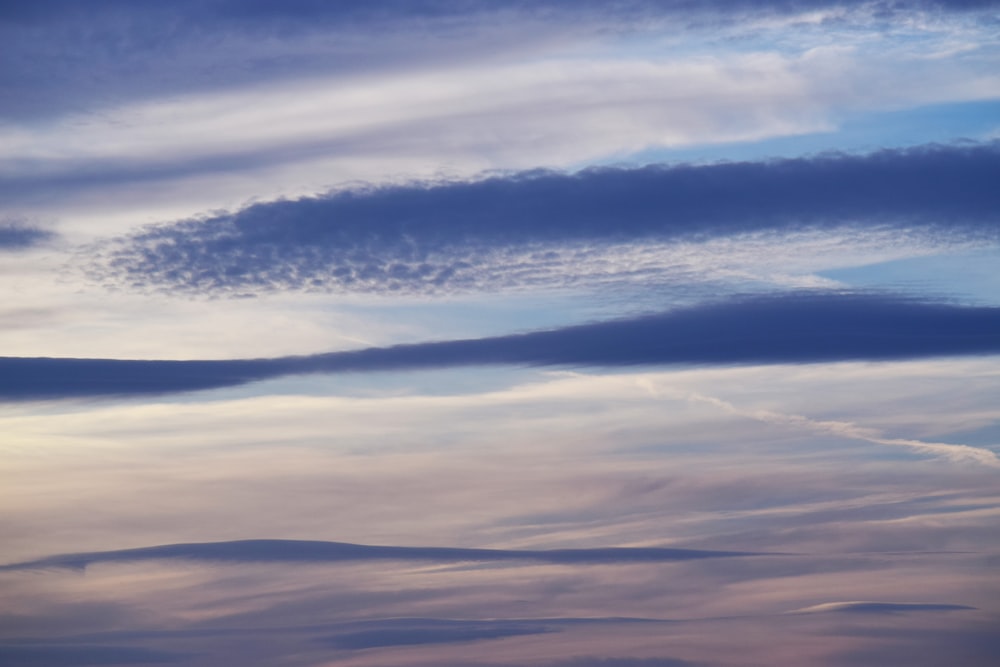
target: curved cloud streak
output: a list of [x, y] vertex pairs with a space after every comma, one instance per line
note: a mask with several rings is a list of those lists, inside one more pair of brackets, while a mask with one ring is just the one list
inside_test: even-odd
[[472, 365], [540, 365], [623, 367], [657, 364], [765, 364], [831, 362], [853, 360], [892, 360], [925, 357], [1000, 353], [1000, 308], [963, 306], [868, 294], [811, 293], [735, 299], [651, 315], [506, 336], [412, 344], [304, 356], [258, 359], [185, 361], [48, 358], [0, 358], [0, 399], [15, 400], [154, 394], [226, 387], [287, 375], [443, 368]]
[[22, 570], [52, 568], [69, 568], [80, 569], [96, 563], [128, 562], [169, 559], [241, 563], [327, 563], [384, 560], [418, 561], [442, 563], [520, 561], [570, 565], [682, 561], [709, 558], [774, 555], [754, 552], [702, 550], [646, 547], [628, 548], [594, 548], [542, 550], [515, 550], [431, 547], [374, 546], [324, 541], [278, 540], [263, 539], [207, 543], [175, 544], [132, 549], [57, 555], [26, 562], [0, 566], [0, 570]]
[[976, 607], [952, 604], [918, 603], [901, 603], [862, 601], [824, 603], [804, 608], [789, 613], [801, 614], [806, 613], [827, 613], [831, 612], [868, 614], [875, 613], [883, 614], [928, 611], [943, 611], [972, 610]]
[[[864, 156], [832, 155], [764, 162], [588, 170], [575, 174], [528, 172], [473, 182], [385, 187], [252, 205], [240, 211], [149, 227], [101, 246], [90, 270], [96, 277], [137, 287], [209, 293], [285, 289], [323, 289], [340, 292], [429, 292], [515, 285], [536, 275], [573, 274], [575, 265], [561, 254], [567, 249], [612, 249], [623, 245], [706, 240], [757, 232], [838, 229], [895, 229], [904, 236], [915, 229], [995, 243], [999, 241], [1000, 179], [1000, 143], [880, 151]], [[504, 279], [483, 277], [489, 272], [489, 266]]]

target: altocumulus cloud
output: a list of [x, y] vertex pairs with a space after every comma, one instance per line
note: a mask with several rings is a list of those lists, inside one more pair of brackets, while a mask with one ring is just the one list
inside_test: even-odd
[[821, 155], [808, 158], [706, 165], [658, 165], [627, 169], [595, 168], [572, 174], [536, 171], [463, 182], [378, 187], [252, 205], [239, 211], [157, 225], [99, 245], [89, 271], [97, 279], [141, 289], [217, 293], [302, 289], [378, 293], [411, 293], [511, 288], [546, 281], [557, 287], [583, 269], [562, 252], [681, 241], [702, 241], [759, 232], [893, 229], [903, 236], [916, 230], [994, 244], [1000, 241], [1000, 189], [1000, 142], [881, 151], [866, 155]]
[[925, 357], [1000, 353], [1000, 308], [965, 306], [875, 294], [811, 292], [738, 298], [643, 316], [505, 336], [399, 345], [387, 347], [282, 358], [186, 361], [49, 358], [0, 358], [0, 400], [22, 400], [153, 394], [225, 387], [287, 375], [443, 368], [473, 365], [506, 365], [624, 367], [659, 364], [765, 364], [907, 359]]

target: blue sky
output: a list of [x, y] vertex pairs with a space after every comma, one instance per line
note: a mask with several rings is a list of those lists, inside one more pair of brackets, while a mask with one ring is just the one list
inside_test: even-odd
[[23, 665], [656, 667], [997, 664], [1000, 446], [1000, 5], [989, 0], [491, 1], [424, 0], [359, 2], [191, 0], [157, 6], [126, 0], [0, 2], [0, 344], [1, 487], [0, 663]]

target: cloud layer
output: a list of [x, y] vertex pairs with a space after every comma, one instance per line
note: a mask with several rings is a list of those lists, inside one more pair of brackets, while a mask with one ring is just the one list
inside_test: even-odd
[[536, 332], [476, 339], [423, 343], [294, 357], [207, 361], [177, 361], [37, 358], [0, 358], [0, 398], [11, 400], [168, 393], [231, 386], [285, 375], [441, 368], [472, 365], [549, 365], [615, 367], [657, 364], [754, 364], [807, 363], [858, 360], [894, 360], [925, 357], [1000, 353], [1000, 308], [964, 306], [871, 294], [808, 293], [734, 299], [651, 315]]
[[40, 569], [57, 567], [83, 568], [96, 563], [121, 562], [168, 559], [226, 562], [326, 563], [381, 560], [428, 561], [438, 563], [505, 561], [521, 561], [562, 564], [652, 563], [712, 558], [768, 555], [750, 552], [641, 547], [534, 550], [513, 550], [431, 547], [372, 546], [336, 542], [262, 539], [211, 543], [178, 544], [112, 551], [58, 555], [27, 562], [0, 566], [4, 570]]
[[339, 292], [427, 292], [506, 287], [535, 283], [548, 272], [550, 286], [559, 286], [558, 274], [573, 276], [574, 268], [564, 249], [591, 250], [630, 244], [707, 240], [757, 232], [855, 228], [859, 230], [895, 229], [903, 237], [916, 231], [993, 243], [1000, 241], [1000, 196], [994, 183], [1000, 182], [1000, 143], [883, 151], [863, 156], [833, 155], [766, 162], [587, 170], [577, 174], [530, 172], [472, 182], [382, 187], [299, 199], [256, 204], [236, 212], [153, 226], [97, 249], [99, 259], [90, 269], [95, 278], [134, 287], [216, 293], [319, 288]]
[[[594, 33], [601, 27], [619, 29], [670, 19], [674, 25], [738, 24], [744, 16], [763, 18], [854, 7], [882, 17], [929, 10], [961, 11], [986, 9], [997, 4], [991, 0], [739, 0], [694, 3], [687, 0], [628, 0], [611, 4], [590, 1], [573, 3], [572, 10], [560, 2], [422, 0], [411, 2], [396, 0], [326, 3], [304, 0], [282, 3], [183, 0], [166, 5], [140, 6], [120, 0], [95, 0], [84, 7], [68, 0], [40, 0], [30, 3], [5, 3], [0, 12], [2, 41], [16, 64], [0, 73], [0, 85], [19, 94], [4, 95], [0, 116], [20, 119], [75, 111], [137, 97], [254, 83], [319, 71], [361, 72], [443, 60], [449, 54], [515, 53], [559, 36]], [[357, 37], [392, 33], [376, 50]]]

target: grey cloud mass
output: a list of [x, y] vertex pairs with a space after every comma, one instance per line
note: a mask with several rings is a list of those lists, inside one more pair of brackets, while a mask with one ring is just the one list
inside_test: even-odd
[[90, 271], [96, 279], [135, 288], [217, 294], [299, 289], [357, 292], [417, 293], [483, 288], [483, 265], [495, 263], [499, 278], [486, 279], [487, 288], [517, 286], [527, 267], [555, 262], [562, 273], [573, 275], [573, 265], [557, 255], [561, 249], [676, 241], [701, 241], [753, 232], [856, 228], [894, 228], [904, 235], [916, 229], [991, 243], [1000, 242], [1000, 142], [882, 151], [866, 155], [822, 155], [809, 158], [707, 165], [657, 165], [627, 169], [591, 169], [575, 174], [528, 172], [471, 182], [383, 187], [253, 205], [239, 211], [154, 226], [94, 248]]

